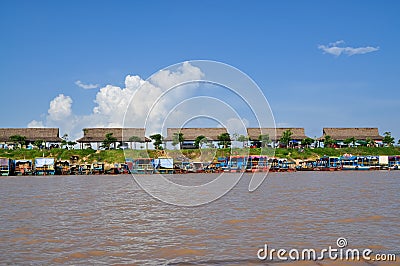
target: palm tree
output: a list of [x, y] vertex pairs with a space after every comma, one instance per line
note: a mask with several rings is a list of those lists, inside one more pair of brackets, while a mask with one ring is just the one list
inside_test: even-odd
[[291, 137], [293, 133], [292, 132], [289, 128], [288, 130], [284, 131], [282, 135], [282, 136], [279, 141], [284, 144], [285, 144], [287, 148], [288, 148], [290, 140], [291, 140]]

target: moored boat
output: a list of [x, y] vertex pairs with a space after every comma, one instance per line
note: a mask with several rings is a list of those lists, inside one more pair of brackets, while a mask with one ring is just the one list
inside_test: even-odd
[[60, 175], [67, 175], [71, 174], [71, 170], [70, 163], [68, 160], [57, 160], [55, 163], [55, 174]]
[[39, 157], [41, 158], [35, 158], [34, 165], [34, 171], [35, 175], [54, 175], [55, 173], [55, 159], [53, 158]]
[[18, 159], [14, 161], [15, 168], [14, 173], [14, 174], [18, 176], [27, 175], [32, 175], [33, 173], [32, 160], [20, 159]]
[[0, 158], [0, 175], [2, 176], [6, 176], [13, 175], [14, 169], [14, 165], [13, 160], [12, 160], [8, 158]]

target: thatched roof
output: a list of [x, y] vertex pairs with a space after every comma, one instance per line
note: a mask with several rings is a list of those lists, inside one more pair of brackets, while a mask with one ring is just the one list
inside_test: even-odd
[[355, 139], [360, 140], [367, 140], [365, 139], [370, 138], [373, 140], [383, 140], [383, 137], [379, 135], [379, 133], [378, 128], [323, 128], [323, 135], [318, 139], [323, 140], [328, 134], [332, 139], [337, 140], [343, 140], [354, 137]]
[[182, 133], [185, 140], [188, 141], [194, 141], [198, 136], [202, 135], [206, 137], [208, 139], [212, 141], [217, 141], [218, 139], [217, 137], [222, 134], [227, 132], [226, 128], [167, 128], [167, 137], [164, 139], [167, 141], [172, 141], [173, 139], [174, 133]]
[[272, 141], [276, 141], [280, 139], [285, 131], [289, 130], [293, 133], [291, 138], [293, 139], [291, 140], [302, 140], [308, 137], [305, 134], [304, 128], [247, 128], [247, 133], [251, 141], [252, 140], [258, 140], [261, 134], [265, 135], [269, 135], [269, 136]]
[[14, 135], [18, 135], [26, 137], [26, 141], [33, 142], [37, 140], [42, 140], [48, 142], [61, 142], [62, 140], [59, 136], [59, 129], [57, 128], [0, 128], [0, 141], [3, 142], [10, 142], [10, 137]]
[[83, 128], [84, 136], [76, 141], [80, 143], [100, 142], [104, 142], [106, 134], [110, 133], [114, 134], [112, 136], [116, 138], [118, 142], [122, 141], [125, 142], [129, 142], [129, 137], [136, 136], [140, 138], [142, 142], [147, 142], [152, 141], [145, 137], [145, 128], [85, 128], [84, 130]]

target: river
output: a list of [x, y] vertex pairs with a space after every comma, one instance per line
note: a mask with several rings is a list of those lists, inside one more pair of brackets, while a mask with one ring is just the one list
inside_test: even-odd
[[[211, 203], [198, 207], [181, 207], [169, 205], [151, 197], [139, 187], [130, 175], [108, 176], [4, 177], [0, 179], [0, 264], [69, 264], [106, 264], [154, 265], [171, 264], [210, 265], [236, 265], [266, 263], [257, 259], [257, 251], [266, 244], [275, 249], [308, 248], [321, 249], [336, 245], [336, 240], [340, 237], [346, 238], [349, 247], [363, 249], [369, 248], [376, 252], [398, 252], [400, 245], [400, 171], [375, 171], [363, 172], [342, 171], [328, 172], [270, 173], [261, 186], [253, 193], [247, 191], [250, 176], [244, 175], [236, 187], [223, 197]], [[188, 174], [170, 176], [177, 181], [214, 179], [214, 174]]]

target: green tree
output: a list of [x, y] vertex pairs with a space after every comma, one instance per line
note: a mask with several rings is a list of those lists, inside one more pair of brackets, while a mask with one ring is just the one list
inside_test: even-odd
[[229, 133], [222, 133], [221, 135], [217, 136], [217, 138], [219, 142], [218, 144], [223, 146], [225, 148], [230, 147], [231, 143], [231, 139]]
[[129, 141], [134, 143], [134, 148], [136, 151], [136, 144], [137, 142], [141, 142], [141, 138], [138, 136], [131, 136], [129, 139]]
[[14, 142], [15, 143], [19, 144], [20, 148], [22, 148], [23, 144], [24, 146], [26, 142], [26, 138], [25, 136], [17, 135], [13, 135], [9, 137], [10, 141]]
[[66, 145], [67, 147], [67, 149], [71, 149], [72, 147], [73, 146], [77, 143], [73, 141], [68, 140], [70, 139], [69, 138], [68, 134], [65, 133], [62, 137], [61, 145], [63, 146]]
[[106, 149], [110, 149], [111, 144], [115, 143], [117, 140], [113, 135], [113, 133], [107, 133], [105, 136], [105, 138], [102, 143], [102, 147], [104, 147]]
[[163, 137], [161, 134], [155, 134], [150, 136], [150, 137], [153, 141], [153, 144], [156, 150], [162, 149]]
[[237, 141], [242, 142], [243, 148], [245, 145], [245, 141], [246, 143], [249, 139], [249, 137], [244, 135], [240, 135], [239, 137], [238, 135]]
[[371, 147], [375, 145], [374, 139], [373, 141], [372, 139], [368, 137], [367, 139], [366, 137], [366, 142], [368, 147]]
[[323, 142], [324, 143], [324, 147], [331, 147], [335, 142], [334, 138], [333, 140], [331, 136], [327, 135], [326, 135]]
[[206, 142], [207, 140], [207, 138], [205, 136], [201, 135], [199, 136], [197, 136], [194, 142], [194, 146], [197, 148], [200, 148], [202, 143]]
[[261, 134], [263, 135], [259, 135], [258, 139], [261, 143], [262, 147], [267, 147], [267, 146], [270, 141], [270, 139], [269, 134]]
[[314, 144], [314, 139], [308, 137], [306, 138], [301, 141], [301, 144], [306, 146], [308, 148], [313, 142]]
[[399, 146], [400, 144], [400, 138], [397, 143]]
[[63, 146], [66, 145], [68, 149], [68, 134], [64, 134], [62, 137], [61, 145]]
[[385, 132], [384, 134], [383, 143], [387, 145], [388, 146], [393, 146], [393, 145], [395, 141], [394, 137], [391, 136], [391, 132]]
[[178, 144], [179, 144], [179, 148], [182, 149], [182, 144], [184, 141], [184, 134], [180, 132], [179, 133], [175, 133], [173, 134], [173, 138], [172, 145], [175, 146]]
[[347, 145], [348, 146], [350, 145], [348, 144], [353, 144], [354, 147], [356, 142], [356, 141], [355, 137], [350, 137], [352, 138], [348, 138], [343, 141], [343, 143]]
[[44, 140], [38, 139], [40, 140], [35, 140], [34, 143], [34, 145], [38, 147], [40, 149], [41, 149], [43, 144]]
[[284, 144], [285, 144], [287, 148], [289, 145], [290, 139], [291, 141], [291, 135], [292, 137], [293, 133], [289, 128], [288, 130], [284, 131], [282, 135], [282, 136], [279, 141]]
[[72, 149], [73, 146], [77, 144], [77, 142], [73, 141], [68, 141], [67, 144], [70, 150], [71, 149]]

